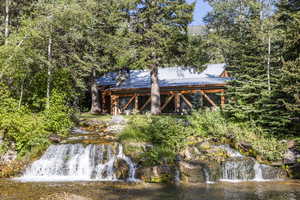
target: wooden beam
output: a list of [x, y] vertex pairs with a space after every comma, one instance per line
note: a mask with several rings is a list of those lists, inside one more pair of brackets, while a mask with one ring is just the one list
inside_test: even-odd
[[208, 101], [213, 107], [216, 107], [216, 105], [213, 101], [213, 99], [212, 101], [210, 97], [206, 95], [204, 91], [200, 90], [200, 92]]
[[[223, 87], [227, 85], [227, 83], [220, 83], [218, 84], [211, 84], [195, 85], [188, 85], [184, 86], [170, 87], [172, 86], [164, 87], [160, 87], [161, 90], [167, 89], [171, 89], [178, 88], [176, 89], [181, 90], [183, 88], [189, 88], [197, 90], [195, 89], [199, 88], [203, 88], [201, 89], [208, 88], [219, 87]], [[116, 88], [112, 88], [111, 91], [130, 91], [143, 90], [147, 91], [151, 89], [149, 88], [130, 88], [124, 89]]]
[[146, 102], [140, 109], [140, 111], [144, 110], [147, 105], [151, 102], [151, 95]]
[[175, 95], [174, 94], [172, 95], [167, 99], [163, 105], [164, 106], [160, 106], [162, 107], [160, 108], [162, 112], [163, 110], [170, 102]]
[[175, 112], [179, 113], [180, 111], [180, 95], [181, 94], [177, 93], [175, 95]]
[[[199, 89], [192, 89], [194, 90], [190, 89], [192, 90], [186, 90], [170, 91], [161, 91], [160, 94], [163, 95], [170, 95], [178, 93], [178, 92], [182, 94], [186, 94], [197, 93], [199, 92]], [[140, 96], [148, 96], [152, 94], [149, 92], [142, 92], [140, 93], [136, 91], [135, 90], [133, 94], [133, 91], [128, 91], [129, 93], [120, 94], [116, 94], [121, 97], [126, 97], [131, 96], [135, 93], [139, 95]], [[207, 89], [205, 90], [205, 89], [201, 91], [204, 91], [206, 93], [221, 93], [225, 90], [223, 89]]]
[[128, 102], [122, 109], [123, 112], [130, 104], [135, 98], [137, 95], [136, 94], [132, 96]]
[[183, 94], [181, 95], [180, 95], [187, 105], [192, 109], [193, 107], [191, 103], [187, 98], [186, 100], [186, 96], [185, 98]]

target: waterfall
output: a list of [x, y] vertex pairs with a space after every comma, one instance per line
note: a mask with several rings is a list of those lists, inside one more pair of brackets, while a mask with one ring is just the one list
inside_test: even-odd
[[222, 166], [221, 181], [235, 182], [246, 181], [263, 181], [278, 180], [282, 180], [280, 176], [281, 176], [281, 172], [280, 169], [258, 163], [255, 159], [248, 157], [244, 156], [238, 152], [229, 147], [229, 145], [222, 145], [218, 148], [224, 149], [230, 157], [230, 158], [223, 162]]
[[215, 182], [211, 181], [209, 170], [207, 168], [203, 167], [203, 171], [205, 178], [205, 182], [208, 184], [212, 184]]
[[118, 181], [116, 164], [119, 160], [123, 160], [126, 164], [128, 169], [128, 175], [126, 180], [131, 181], [135, 181], [135, 172], [136, 168], [134, 163], [123, 152], [123, 148], [121, 144], [115, 145], [100, 145], [90, 144], [86, 146], [82, 144], [61, 144], [57, 145], [51, 145], [39, 160], [35, 161], [26, 169], [22, 177], [16, 179], [18, 180], [25, 181], [94, 181]]
[[256, 161], [253, 168], [255, 172], [255, 176], [253, 180], [258, 181], [263, 181], [264, 179], [262, 173], [261, 164], [260, 164], [257, 162]]

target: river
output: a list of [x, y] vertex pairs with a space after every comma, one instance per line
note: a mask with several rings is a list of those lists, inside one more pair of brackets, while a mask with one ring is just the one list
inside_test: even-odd
[[214, 184], [195, 184], [172, 185], [141, 183], [107, 182], [24, 182], [2, 179], [0, 182], [0, 199], [3, 200], [222, 200], [300, 200], [300, 181], [260, 182], [246, 182], [234, 183], [218, 182]]

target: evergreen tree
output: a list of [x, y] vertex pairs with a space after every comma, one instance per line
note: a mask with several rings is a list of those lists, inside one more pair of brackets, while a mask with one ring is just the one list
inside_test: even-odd
[[132, 66], [134, 68], [149, 68], [151, 75], [151, 114], [160, 114], [160, 93], [158, 77], [158, 68], [173, 64], [179, 63], [187, 45], [187, 27], [192, 19], [193, 4], [191, 5], [187, 4], [184, 0], [135, 0], [131, 12], [131, 19], [130, 26], [133, 31], [131, 36], [135, 51], [135, 57], [137, 58]]
[[281, 56], [281, 60], [278, 64], [279, 68], [277, 78], [271, 93], [267, 97], [264, 102], [264, 111], [262, 116], [261, 114], [261, 123], [266, 129], [278, 134], [294, 134], [292, 135], [300, 134], [300, 2], [293, 0], [282, 0], [278, 5], [278, 11], [277, 15], [278, 23], [278, 29], [282, 32], [281, 49], [280, 54]]
[[233, 118], [240, 121], [257, 120], [261, 114], [261, 110], [259, 108], [261, 99], [264, 92], [267, 88], [266, 58], [267, 50], [262, 35], [262, 28], [263, 22], [261, 18], [261, 6], [260, 1], [238, 1], [234, 0], [230, 1], [220, 1], [216, 0], [210, 2], [214, 9], [206, 18], [209, 27], [214, 30], [215, 33], [218, 34], [222, 43], [222, 52], [226, 62], [228, 65], [228, 70], [233, 79], [229, 84], [227, 92], [228, 104], [226, 107], [226, 113]]

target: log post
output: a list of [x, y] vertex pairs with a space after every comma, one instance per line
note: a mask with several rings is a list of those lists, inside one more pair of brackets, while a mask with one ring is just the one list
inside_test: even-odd
[[111, 95], [111, 113], [112, 115], [116, 115], [119, 114], [118, 103], [118, 96], [114, 95]]
[[223, 92], [221, 95], [221, 108], [224, 108], [225, 102], [225, 96]]
[[175, 93], [175, 102], [174, 100], [175, 104], [175, 112], [178, 113], [180, 112], [180, 95], [177, 91], [177, 93]]
[[135, 98], [135, 111], [138, 112], [139, 112], [138, 107], [138, 97], [140, 96], [136, 95]]
[[102, 112], [105, 113], [107, 113], [106, 106], [106, 93], [107, 92], [103, 91], [101, 93], [101, 99], [102, 103], [101, 101], [102, 105], [101, 103], [102, 108]]

